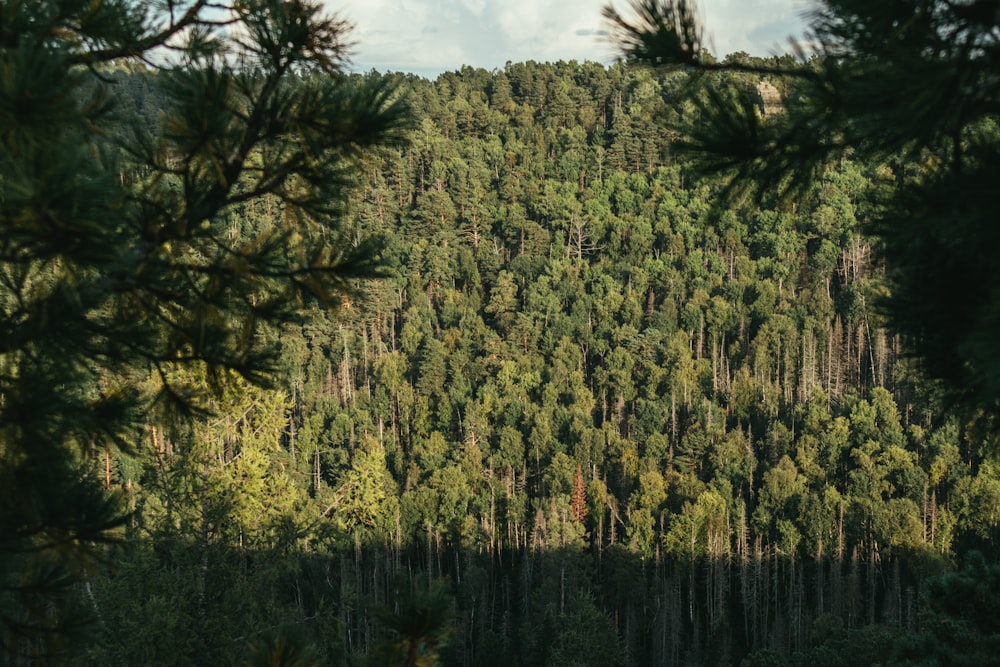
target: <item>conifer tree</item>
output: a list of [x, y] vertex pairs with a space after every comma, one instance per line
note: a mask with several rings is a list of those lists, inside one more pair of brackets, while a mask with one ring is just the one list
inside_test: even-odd
[[587, 506], [586, 485], [583, 476], [581, 465], [578, 462], [574, 475], [572, 488], [571, 507], [574, 520], [580, 523], [585, 521], [588, 513]]
[[[870, 230], [881, 243], [892, 290], [884, 304], [896, 329], [905, 334], [928, 375], [939, 380], [955, 400], [995, 413], [1000, 404], [1000, 360], [995, 343], [1000, 335], [1000, 279], [989, 251], [1000, 243], [1000, 230], [995, 221], [997, 176], [1000, 171], [1000, 82], [995, 73], [1000, 51], [1000, 13], [994, 0], [954, 2], [947, 0], [820, 0], [808, 16], [810, 28], [804, 46], [794, 45], [799, 57], [754, 62], [743, 59], [712, 60], [706, 53], [694, 3], [687, 0], [632, 0], [630, 15], [609, 6], [605, 12], [627, 59], [657, 66], [689, 69], [697, 82], [714, 82], [713, 72], [727, 71], [748, 74], [748, 81], [728, 87], [705, 85], [692, 94], [699, 111], [686, 143], [708, 171], [728, 174], [731, 192], [756, 189], [758, 196], [803, 193], [816, 176], [849, 155], [881, 168]], [[758, 84], [764, 79], [784, 92], [780, 113], [759, 114]]]
[[[57, 648], [54, 640], [85, 621], [69, 591], [124, 519], [119, 502], [86, 474], [89, 459], [108, 447], [133, 447], [150, 414], [193, 414], [209, 408], [208, 398], [235, 375], [266, 384], [277, 360], [272, 327], [297, 319], [308, 301], [332, 305], [376, 264], [377, 247], [353, 236], [342, 222], [342, 203], [355, 164], [371, 147], [402, 141], [408, 114], [395, 89], [381, 81], [354, 84], [344, 72], [348, 26], [309, 0], [250, 0], [221, 5], [201, 0], [169, 2], [54, 0], [15, 0], [0, 4], [0, 631], [5, 650], [24, 657]], [[161, 100], [156, 131], [151, 134], [115, 105], [117, 70], [124, 66], [147, 80]], [[281, 215], [252, 234], [233, 234], [254, 202], [265, 202]]]

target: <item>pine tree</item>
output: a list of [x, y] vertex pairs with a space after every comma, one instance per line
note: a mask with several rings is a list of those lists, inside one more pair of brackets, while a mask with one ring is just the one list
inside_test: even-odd
[[577, 522], [581, 523], [585, 521], [588, 513], [587, 504], [586, 485], [583, 476], [581, 465], [578, 462], [574, 475], [572, 487], [571, 506], [573, 518]]
[[[306, 302], [335, 305], [357, 277], [373, 273], [378, 251], [373, 243], [353, 238], [341, 221], [342, 202], [356, 161], [374, 146], [402, 141], [408, 114], [396, 91], [382, 80], [352, 81], [344, 72], [347, 25], [309, 0], [250, 0], [222, 8], [205, 0], [170, 3], [17, 0], [0, 5], [0, 610], [3, 646], [22, 657], [57, 648], [55, 640], [86, 621], [69, 591], [124, 520], [120, 503], [87, 474], [90, 459], [108, 447], [132, 447], [149, 415], [194, 414], [210, 408], [209, 398], [235, 376], [266, 384], [277, 361], [272, 327], [299, 319]], [[123, 68], [148, 81], [161, 105], [154, 134], [116, 105]], [[245, 235], [230, 233], [258, 202], [276, 211], [273, 222]]]
[[[809, 16], [808, 48], [793, 44], [799, 57], [754, 62], [738, 58], [717, 63], [706, 54], [693, 3], [686, 0], [632, 0], [633, 18], [608, 7], [605, 12], [628, 59], [653, 65], [689, 69], [696, 81], [709, 84], [690, 90], [699, 112], [685, 142], [699, 157], [704, 170], [728, 174], [730, 193], [756, 190], [758, 197], [803, 194], [817, 176], [847, 156], [879, 166], [870, 232], [879, 240], [892, 291], [884, 303], [892, 325], [905, 335], [927, 374], [965, 405], [995, 413], [1000, 404], [1000, 356], [994, 343], [1000, 336], [1000, 277], [987, 250], [1000, 243], [1000, 228], [995, 222], [997, 176], [1000, 171], [1000, 81], [995, 74], [1000, 48], [1000, 13], [994, 0], [951, 2], [947, 0], [821, 0]], [[756, 87], [763, 79], [785, 93], [779, 113], [760, 114]], [[716, 72], [737, 73], [745, 78], [728, 86], [717, 86]]]

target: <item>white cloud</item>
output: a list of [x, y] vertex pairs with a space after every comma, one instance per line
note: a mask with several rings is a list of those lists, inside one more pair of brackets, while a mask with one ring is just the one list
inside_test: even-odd
[[459, 0], [468, 12], [476, 16], [480, 16], [483, 12], [487, 5], [487, 0]]
[[803, 32], [802, 13], [810, 4], [805, 0], [713, 0], [703, 3], [703, 17], [710, 48], [715, 55], [723, 56], [736, 51], [745, 51], [755, 55], [768, 55], [787, 52], [790, 38], [800, 38]]
[[[429, 75], [467, 65], [489, 69], [502, 68], [507, 61], [593, 60], [606, 63], [615, 60], [614, 48], [600, 35], [606, 27], [600, 12], [608, 0], [328, 0], [330, 7], [356, 24], [354, 64], [356, 69], [400, 70]], [[702, 12], [711, 50], [718, 56], [742, 49], [758, 56], [787, 50], [789, 36], [802, 34], [799, 16], [807, 0], [703, 0]], [[625, 7], [625, 0], [616, 0], [618, 7]]]

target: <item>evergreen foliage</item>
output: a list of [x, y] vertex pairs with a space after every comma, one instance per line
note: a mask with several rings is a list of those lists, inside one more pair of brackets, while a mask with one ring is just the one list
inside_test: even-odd
[[994, 69], [1000, 53], [1000, 16], [992, 0], [966, 2], [891, 0], [822, 0], [808, 15], [810, 30], [797, 58], [764, 65], [735, 60], [717, 63], [704, 51], [691, 3], [686, 0], [637, 0], [630, 5], [635, 16], [624, 16], [610, 6], [605, 13], [618, 33], [622, 49], [631, 60], [660, 66], [685, 67], [705, 75], [722, 71], [749, 73], [775, 82], [784, 91], [782, 112], [765, 116], [757, 112], [751, 87], [741, 83], [720, 86], [712, 76], [699, 77], [703, 84], [693, 96], [700, 113], [690, 127], [688, 147], [697, 153], [705, 170], [725, 173], [732, 188], [801, 195], [821, 174], [846, 156], [885, 164], [880, 180], [887, 184], [866, 230], [878, 239], [891, 290], [883, 301], [894, 329], [904, 334], [924, 370], [967, 406], [995, 414], [1000, 402], [1000, 360], [994, 344], [1000, 334], [1000, 288], [990, 255], [981, 250], [996, 245], [997, 176], [1000, 171], [1000, 131], [997, 126], [1000, 88]]
[[[277, 332], [279, 379], [271, 392], [236, 386], [214, 404], [215, 416], [182, 429], [150, 429], [133, 455], [110, 457], [110, 482], [134, 508], [115, 567], [91, 576], [93, 603], [106, 621], [78, 662], [112, 664], [240, 664], [277, 628], [293, 628], [325, 663], [407, 658], [408, 639], [390, 629], [410, 615], [402, 590], [422, 595], [428, 580], [442, 580], [448, 644], [423, 657], [444, 664], [737, 664], [743, 659], [795, 665], [857, 655], [857, 662], [906, 661], [935, 638], [932, 581], [972, 548], [991, 554], [1000, 526], [995, 433], [945, 413], [872, 306], [885, 280], [863, 228], [886, 184], [881, 162], [847, 158], [821, 176], [794, 208], [772, 199], [716, 206], [724, 181], [698, 178], [691, 162], [673, 152], [694, 105], [677, 96], [690, 77], [619, 65], [524, 63], [494, 73], [466, 68], [431, 81], [397, 75], [353, 75], [356, 83], [387, 78], [413, 100], [416, 127], [410, 144], [368, 159], [345, 208], [360, 234], [384, 236], [385, 279], [369, 282], [335, 316], [318, 309]], [[241, 234], [280, 222], [279, 210], [260, 205], [241, 217]], [[107, 459], [89, 463], [103, 479]]]
[[[356, 184], [307, 212], [310, 178], [294, 178], [270, 196], [239, 199], [301, 144], [273, 140], [252, 151], [223, 208], [186, 246], [170, 237], [180, 265], [154, 297], [174, 298], [185, 283], [205, 294], [206, 348], [188, 335], [191, 358], [137, 361], [169, 338], [151, 338], [127, 366], [93, 366], [94, 390], [119, 386], [139, 409], [125, 449], [94, 439], [62, 445], [68, 476], [99, 499], [117, 494], [115, 543], [65, 581], [60, 599], [89, 609], [95, 617], [57, 664], [137, 665], [411, 662], [449, 665], [854, 664], [982, 661], [996, 635], [988, 620], [1000, 516], [1000, 480], [994, 431], [945, 411], [873, 305], [885, 288], [885, 269], [864, 229], [908, 185], [893, 178], [894, 158], [854, 151], [802, 186], [794, 206], [768, 193], [720, 204], [728, 181], [703, 175], [680, 147], [691, 143], [700, 106], [683, 94], [697, 74], [615, 65], [528, 62], [491, 72], [464, 67], [430, 82], [413, 76], [307, 72], [296, 63], [273, 102], [303, 104], [318, 90], [398, 91], [413, 102], [411, 141], [337, 164], [357, 165]], [[113, 90], [114, 106], [90, 142], [115, 159], [107, 187], [126, 202], [101, 214], [128, 238], [130, 202], [169, 192], [174, 212], [187, 210], [186, 183], [214, 183], [211, 139], [200, 158], [139, 168], [124, 147], [178, 144], [185, 135], [171, 118], [194, 118], [177, 82], [214, 80], [207, 60], [179, 72], [130, 67], [80, 69], [85, 91]], [[284, 272], [317, 240], [336, 243], [381, 236], [381, 280], [361, 282], [333, 314], [312, 296], [291, 296]], [[736, 53], [700, 78], [753, 90], [761, 70], [790, 68], [790, 58], [753, 59]], [[269, 259], [272, 272], [253, 280], [251, 262], [208, 274], [212, 235], [222, 247]], [[258, 377], [244, 362], [269, 360], [271, 388], [247, 382]], [[138, 316], [119, 324], [123, 336], [155, 330]], [[52, 620], [55, 605], [4, 604]], [[54, 285], [82, 285], [66, 279], [64, 260], [50, 263]], [[185, 326], [201, 316], [178, 307], [170, 312]], [[3, 449], [27, 457], [27, 446], [9, 438]], [[248, 102], [235, 81], [224, 99]], [[246, 120], [238, 111], [207, 134]], [[252, 313], [255, 328], [244, 349], [241, 334]], [[953, 604], [966, 596], [975, 599], [966, 616]], [[87, 327], [114, 321], [101, 310]], [[115, 252], [111, 266], [127, 265], [127, 253]], [[194, 419], [170, 420], [171, 405]], [[57, 649], [52, 638], [29, 647]]]
[[[134, 450], [141, 433], [172, 413], [203, 413], [236, 375], [261, 384], [273, 378], [277, 350], [273, 327], [301, 319], [304, 306], [317, 300], [330, 304], [352, 288], [354, 276], [371, 273], [375, 247], [354, 237], [338, 216], [346, 187], [361, 156], [371, 147], [400, 141], [406, 111], [386, 81], [357, 86], [342, 75], [346, 26], [308, 2], [249, 1], [223, 10], [203, 0], [167, 4], [20, 0], [0, 6], [0, 440], [0, 612], [5, 650], [24, 659], [57, 646], [48, 638], [82, 622], [80, 614], [62, 610], [77, 598], [66, 587], [92, 569], [99, 545], [117, 537], [126, 517], [120, 495], [86, 472], [94, 458]], [[158, 102], [155, 130], [128, 121], [131, 111], [116, 102], [121, 67]], [[266, 229], [239, 229], [239, 220], [260, 204], [281, 210], [281, 220]], [[154, 74], [141, 65], [161, 62]]]

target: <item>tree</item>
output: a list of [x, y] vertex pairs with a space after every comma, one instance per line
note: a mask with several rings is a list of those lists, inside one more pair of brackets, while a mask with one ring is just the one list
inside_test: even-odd
[[[223, 8], [204, 0], [169, 3], [18, 0], [0, 7], [0, 330], [0, 608], [5, 648], [23, 655], [54, 648], [50, 638], [82, 622], [65, 593], [124, 517], [117, 500], [86, 475], [91, 457], [109, 447], [132, 447], [147, 420], [208, 411], [211, 397], [237, 376], [265, 385], [277, 363], [276, 326], [300, 319], [306, 302], [333, 304], [376, 266], [377, 246], [352, 236], [339, 215], [355, 163], [374, 146], [402, 141], [409, 115], [394, 88], [378, 78], [356, 83], [344, 74], [347, 25], [310, 0], [251, 0]], [[117, 70], [126, 68], [163, 94], [157, 132], [126, 131], [125, 110], [115, 109]], [[258, 203], [276, 212], [249, 235], [231, 233]]]
[[572, 515], [574, 520], [580, 523], [585, 521], [588, 513], [587, 508], [587, 504], [586, 485], [583, 476], [581, 465], [578, 462], [574, 475], [572, 487], [571, 502]]
[[[878, 198], [869, 224], [886, 261], [892, 294], [883, 302], [893, 326], [905, 335], [929, 377], [939, 379], [950, 395], [968, 406], [994, 412], [1000, 405], [1000, 356], [992, 342], [1000, 335], [1000, 279], [985, 248], [996, 247], [1000, 231], [995, 221], [997, 175], [1000, 170], [1000, 81], [993, 75], [1000, 50], [1000, 15], [993, 0], [973, 0], [959, 3], [946, 0], [821, 0], [810, 14], [809, 48], [792, 44], [799, 57], [756, 61], [737, 59], [716, 62], [705, 53], [693, 3], [686, 0], [631, 0], [634, 17], [626, 17], [610, 6], [604, 11], [627, 58], [651, 65], [690, 69], [696, 81], [710, 83], [692, 94], [700, 113], [683, 143], [699, 155], [704, 170], [728, 174], [730, 194], [758, 187], [757, 197], [803, 193], [818, 174], [848, 155], [876, 166]], [[761, 115], [754, 97], [761, 78], [785, 91], [779, 113]], [[718, 71], [744, 75], [727, 86], [716, 86]]]

